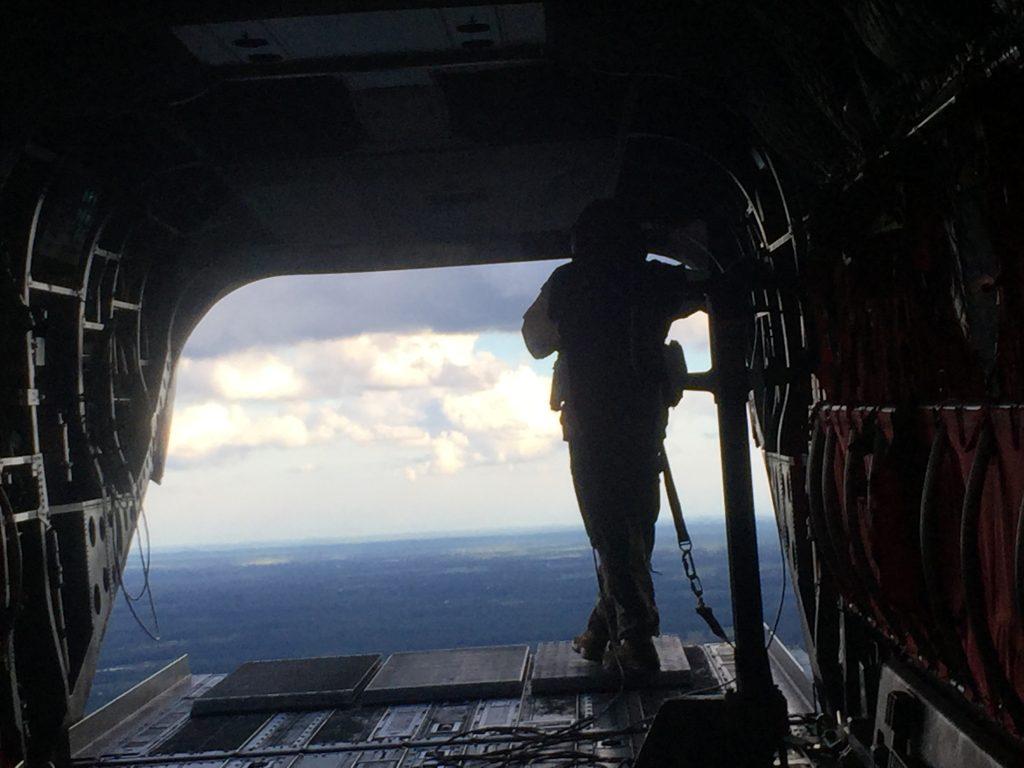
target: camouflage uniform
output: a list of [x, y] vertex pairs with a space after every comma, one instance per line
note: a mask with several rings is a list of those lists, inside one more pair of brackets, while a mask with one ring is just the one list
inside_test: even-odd
[[666, 378], [664, 344], [671, 322], [697, 308], [683, 269], [648, 261], [591, 262], [577, 260], [556, 269], [524, 317], [523, 334], [530, 353], [539, 358], [558, 350], [551, 407], [561, 411], [564, 437], [568, 443], [573, 482], [589, 540], [598, 554], [600, 595], [590, 617], [588, 629], [612, 639], [648, 638], [659, 633], [659, 620], [650, 568], [660, 497], [659, 485], [660, 451], [667, 423]]

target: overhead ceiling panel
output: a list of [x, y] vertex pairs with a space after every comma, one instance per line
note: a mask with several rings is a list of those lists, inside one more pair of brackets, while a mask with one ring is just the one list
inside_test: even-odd
[[505, 6], [478, 6], [432, 9], [407, 9], [323, 15], [300, 16], [176, 26], [173, 31], [196, 58], [215, 66], [244, 63], [269, 63], [291, 59], [304, 60], [326, 58], [365, 57], [496, 49], [512, 46], [539, 45], [545, 41], [544, 10], [540, 2]]
[[244, 63], [274, 63], [293, 57], [264, 21], [255, 20], [178, 27], [174, 29], [175, 34], [197, 58], [213, 65]]
[[588, 200], [608, 195], [615, 184], [614, 142], [537, 144], [506, 147], [479, 147], [441, 152], [404, 152], [385, 155], [351, 154], [343, 158], [271, 164], [252, 164], [235, 170], [235, 187], [265, 228], [282, 242], [381, 243], [408, 241], [457, 242], [567, 229]]
[[498, 21], [503, 44], [508, 45], [524, 45], [543, 44], [546, 39], [546, 25], [543, 5], [539, 3], [528, 3], [524, 4], [494, 6]]
[[362, 89], [352, 93], [352, 100], [368, 142], [383, 148], [404, 149], [418, 147], [437, 146], [447, 141], [450, 134], [446, 107], [439, 91], [431, 85]]
[[467, 50], [482, 50], [500, 46], [502, 42], [496, 13], [491, 6], [476, 6], [463, 8], [449, 8], [441, 11], [446, 27], [446, 31], [452, 46]]
[[622, 115], [625, 87], [623, 79], [592, 77], [572, 77], [548, 65], [525, 66], [471, 70], [444, 70], [438, 76], [446, 96], [455, 134], [476, 141], [487, 143], [511, 143], [576, 138], [591, 138], [615, 135]]
[[436, 10], [424, 9], [285, 18], [267, 20], [266, 24], [281, 38], [297, 58], [350, 57], [440, 51], [450, 47], [443, 20]]
[[362, 138], [362, 132], [344, 82], [341, 78], [322, 76], [290, 80], [272, 79], [233, 82], [222, 84], [210, 98], [195, 102], [185, 114], [199, 141], [208, 148], [211, 159], [226, 163], [252, 162], [275, 157], [319, 157], [339, 154], [356, 146]]
[[209, 25], [193, 25], [189, 26], [176, 27], [174, 31], [177, 37], [196, 58], [211, 65], [218, 66], [231, 64], [236, 65], [244, 61], [241, 50], [229, 45], [225, 46], [220, 38], [213, 33]]

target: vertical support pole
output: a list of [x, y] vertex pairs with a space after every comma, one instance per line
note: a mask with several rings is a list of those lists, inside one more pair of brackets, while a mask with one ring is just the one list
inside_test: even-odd
[[773, 686], [765, 644], [761, 584], [753, 496], [747, 417], [749, 382], [746, 361], [746, 344], [750, 321], [746, 297], [738, 285], [728, 294], [713, 296], [709, 304], [711, 353], [717, 381], [716, 398], [723, 482], [724, 504], [735, 644], [736, 684], [739, 696], [759, 698], [769, 695]]

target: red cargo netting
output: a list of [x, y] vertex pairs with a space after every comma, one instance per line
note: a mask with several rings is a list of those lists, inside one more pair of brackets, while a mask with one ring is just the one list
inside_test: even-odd
[[821, 530], [827, 532], [845, 597], [884, 633], [941, 676], [959, 682], [992, 716], [1021, 734], [1024, 728], [1024, 524], [1024, 405], [994, 405], [907, 409], [828, 406], [818, 411], [824, 444], [820, 485]]

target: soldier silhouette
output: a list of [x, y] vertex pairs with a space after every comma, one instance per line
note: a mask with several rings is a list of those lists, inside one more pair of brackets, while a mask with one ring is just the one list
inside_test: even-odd
[[602, 661], [610, 648], [623, 671], [656, 671], [660, 665], [652, 638], [659, 634], [659, 619], [650, 567], [660, 500], [659, 475], [669, 408], [681, 398], [685, 367], [679, 346], [664, 344], [672, 320], [690, 315], [702, 306], [703, 292], [687, 279], [686, 269], [648, 260], [641, 229], [619, 201], [600, 199], [585, 207], [572, 232], [572, 262], [556, 268], [525, 315], [522, 332], [528, 350], [538, 360], [557, 351], [551, 399], [552, 409], [560, 411], [564, 438], [568, 443], [572, 476], [578, 503], [589, 539], [597, 554], [599, 595], [584, 631], [573, 640], [573, 648], [589, 661]]

